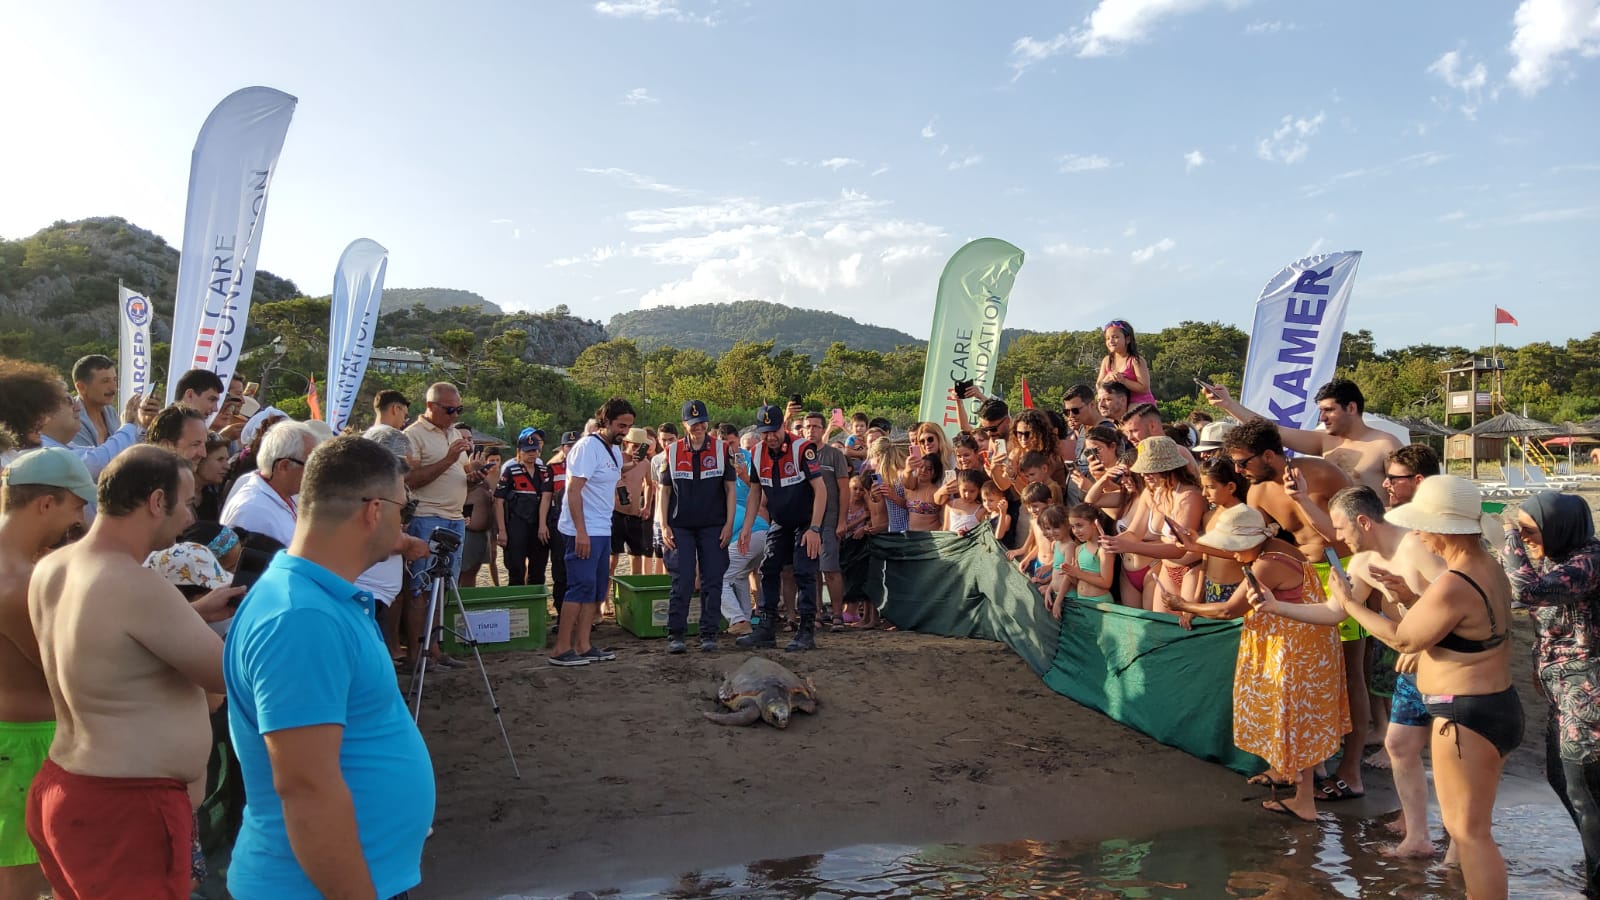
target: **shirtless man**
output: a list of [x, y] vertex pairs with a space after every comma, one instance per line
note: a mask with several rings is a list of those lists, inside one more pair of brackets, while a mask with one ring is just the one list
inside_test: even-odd
[[[1363, 420], [1364, 397], [1359, 387], [1348, 379], [1335, 379], [1322, 387], [1315, 396], [1325, 431], [1281, 429], [1281, 442], [1296, 453], [1320, 456], [1344, 470], [1353, 482], [1366, 485], [1382, 493], [1385, 461], [1389, 454], [1403, 445], [1394, 435], [1367, 425]], [[1241, 422], [1262, 418], [1260, 414], [1245, 408], [1232, 399], [1226, 387], [1214, 385], [1203, 388], [1203, 393], [1212, 404], [1225, 410]]]
[[[1428, 550], [1416, 534], [1384, 521], [1384, 505], [1377, 492], [1362, 486], [1339, 491], [1331, 500], [1331, 518], [1341, 540], [1356, 551], [1348, 566], [1350, 598], [1370, 606], [1379, 602], [1385, 615], [1398, 620], [1431, 582], [1447, 571], [1443, 560]], [[1429, 716], [1415, 684], [1416, 654], [1401, 655], [1385, 744], [1402, 813], [1400, 821], [1389, 826], [1404, 837], [1399, 844], [1382, 851], [1389, 856], [1430, 857], [1435, 853], [1428, 826], [1427, 777], [1420, 753], [1429, 740]], [[1336, 575], [1329, 580], [1329, 601], [1305, 617], [1286, 605], [1277, 607], [1278, 614], [1329, 625], [1341, 621], [1346, 613], [1341, 596], [1347, 587]]]
[[38, 644], [28, 615], [27, 588], [36, 561], [82, 524], [85, 507], [94, 497], [94, 484], [85, 465], [75, 454], [61, 447], [28, 451], [11, 464], [0, 481], [0, 573], [0, 900], [32, 900], [49, 889], [25, 829], [27, 789], [47, 755], [55, 729], [51, 696], [40, 665]]
[[630, 572], [635, 575], [645, 574], [646, 561], [651, 556], [653, 542], [652, 513], [654, 491], [650, 485], [649, 438], [644, 428], [634, 427], [629, 430], [622, 450], [624, 460], [617, 489], [612, 526], [612, 568], [613, 572], [624, 549], [630, 557]]
[[172, 584], [141, 564], [151, 551], [170, 546], [193, 519], [191, 504], [195, 490], [191, 468], [176, 453], [143, 445], [120, 454], [102, 473], [97, 494], [99, 515], [83, 540], [41, 560], [29, 588], [29, 609], [57, 725], [56, 735], [28, 797], [28, 834], [39, 851], [41, 867], [59, 897], [119, 896], [180, 899], [189, 897], [192, 818], [189, 784], [204, 779], [211, 738], [206, 692], [223, 693], [222, 641], [205, 623], [229, 615], [228, 602], [243, 593], [243, 588], [218, 589], [189, 604]]
[[[1291, 534], [1305, 558], [1313, 563], [1323, 561], [1325, 548], [1332, 546], [1346, 556], [1347, 550], [1337, 542], [1327, 518], [1328, 503], [1336, 492], [1352, 485], [1352, 480], [1342, 469], [1323, 459], [1299, 457], [1291, 461], [1287, 459], [1277, 426], [1268, 420], [1254, 417], [1234, 429], [1224, 438], [1223, 449], [1233, 461], [1236, 468], [1252, 484], [1245, 501]], [[1300, 490], [1294, 495], [1285, 486], [1291, 467]]]

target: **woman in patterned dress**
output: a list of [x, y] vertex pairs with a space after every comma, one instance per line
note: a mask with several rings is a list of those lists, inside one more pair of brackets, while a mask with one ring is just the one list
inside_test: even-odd
[[1174, 611], [1212, 619], [1243, 618], [1234, 683], [1234, 740], [1237, 747], [1265, 759], [1270, 768], [1251, 782], [1294, 788], [1294, 794], [1286, 799], [1274, 797], [1263, 802], [1263, 809], [1310, 822], [1316, 819], [1313, 768], [1335, 754], [1351, 724], [1337, 627], [1303, 622], [1251, 608], [1271, 604], [1322, 604], [1325, 595], [1315, 572], [1294, 546], [1274, 537], [1260, 511], [1240, 503], [1217, 513], [1198, 540], [1185, 528], [1178, 532], [1189, 548], [1233, 557], [1247, 575], [1225, 603], [1199, 603], [1174, 597], [1167, 602]]
[[1506, 531], [1504, 564], [1517, 597], [1527, 606], [1536, 629], [1534, 650], [1537, 684], [1552, 706], [1546, 733], [1546, 771], [1547, 779], [1574, 820], [1583, 842], [1588, 897], [1600, 897], [1600, 655], [1600, 541], [1596, 541], [1591, 513], [1585, 499], [1570, 493], [1542, 492], [1524, 501]]

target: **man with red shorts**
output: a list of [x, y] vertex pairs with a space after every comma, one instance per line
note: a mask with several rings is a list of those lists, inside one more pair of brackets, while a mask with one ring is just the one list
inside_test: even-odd
[[188, 898], [190, 890], [192, 816], [188, 785], [204, 779], [211, 738], [206, 692], [223, 693], [222, 642], [204, 618], [225, 618], [240, 588], [218, 589], [191, 604], [163, 576], [141, 564], [152, 551], [170, 546], [193, 519], [194, 478], [188, 463], [169, 451], [146, 444], [121, 453], [102, 472], [97, 491], [99, 515], [82, 541], [46, 556], [36, 567], [29, 591], [29, 611], [57, 724], [53, 743], [28, 796], [27, 830], [58, 900], [81, 898]]

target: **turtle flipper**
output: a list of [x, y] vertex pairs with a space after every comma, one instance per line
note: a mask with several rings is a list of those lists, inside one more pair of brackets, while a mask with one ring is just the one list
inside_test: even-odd
[[727, 712], [716, 712], [706, 711], [702, 713], [706, 719], [715, 723], [725, 725], [749, 725], [761, 718], [761, 709], [754, 699], [746, 699], [737, 709]]

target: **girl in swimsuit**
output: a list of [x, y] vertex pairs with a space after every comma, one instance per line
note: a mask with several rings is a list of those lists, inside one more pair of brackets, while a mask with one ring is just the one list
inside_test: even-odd
[[[1200, 482], [1202, 494], [1209, 507], [1202, 520], [1202, 533], [1219, 513], [1243, 502], [1248, 490], [1248, 483], [1237, 471], [1230, 458], [1224, 455], [1200, 463]], [[1204, 560], [1200, 601], [1208, 603], [1224, 602], [1233, 594], [1242, 578], [1242, 570], [1236, 561], [1227, 557], [1207, 555]]]
[[946, 502], [944, 530], [964, 535], [976, 528], [988, 514], [981, 501], [982, 488], [988, 480], [985, 473], [977, 468], [959, 472], [955, 482], [955, 494]]
[[1107, 354], [1100, 363], [1097, 383], [1116, 382], [1127, 388], [1130, 394], [1129, 408], [1142, 403], [1156, 404], [1156, 399], [1151, 391], [1151, 378], [1148, 364], [1139, 353], [1133, 329], [1126, 321], [1118, 319], [1106, 324], [1104, 331]]
[[1441, 474], [1423, 479], [1410, 502], [1387, 513], [1388, 522], [1417, 532], [1426, 548], [1444, 559], [1450, 571], [1430, 584], [1405, 616], [1397, 622], [1352, 600], [1341, 579], [1330, 579], [1347, 613], [1377, 638], [1402, 653], [1420, 652], [1417, 675], [1419, 688], [1438, 726], [1433, 732], [1431, 750], [1441, 815], [1458, 853], [1468, 897], [1507, 897], [1507, 869], [1492, 834], [1491, 815], [1505, 757], [1520, 744], [1523, 730], [1522, 706], [1510, 679], [1510, 583], [1502, 567], [1482, 546], [1481, 491], [1470, 480]]
[[1038, 517], [1038, 528], [1046, 543], [1039, 555], [1040, 565], [1032, 580], [1038, 587], [1049, 611], [1054, 618], [1060, 619], [1062, 600], [1075, 585], [1072, 579], [1058, 575], [1068, 556], [1076, 552], [1069, 539], [1067, 510], [1062, 506], [1055, 503], [1042, 510]]
[[937, 455], [922, 455], [914, 443], [911, 450], [911, 458], [903, 472], [904, 499], [909, 518], [907, 531], [912, 532], [939, 531], [943, 525], [943, 508], [934, 498], [943, 479], [944, 465]]
[[1069, 545], [1070, 549], [1057, 564], [1057, 579], [1065, 587], [1067, 581], [1072, 583], [1066, 596], [1087, 602], [1106, 603], [1114, 602], [1110, 591], [1114, 584], [1114, 554], [1102, 545], [1107, 519], [1101, 511], [1088, 503], [1079, 503], [1067, 511], [1067, 524], [1072, 541]]

